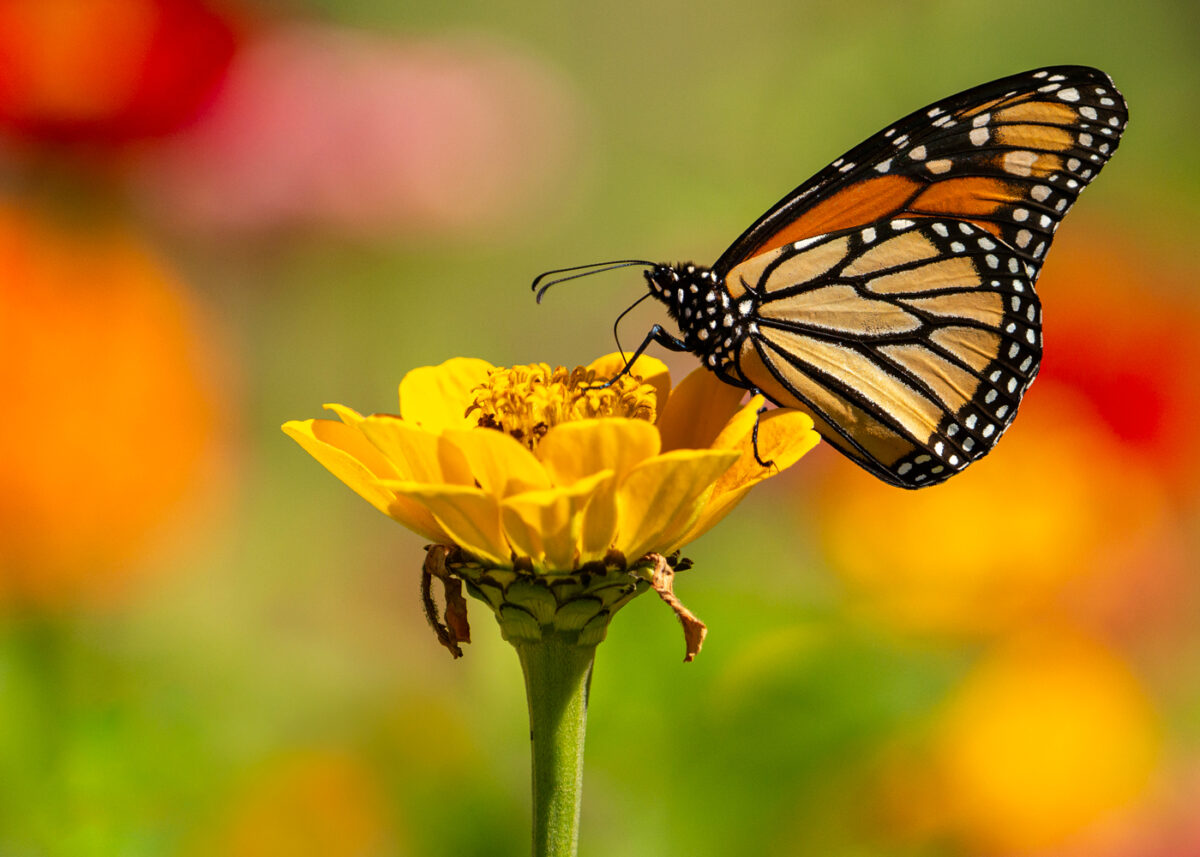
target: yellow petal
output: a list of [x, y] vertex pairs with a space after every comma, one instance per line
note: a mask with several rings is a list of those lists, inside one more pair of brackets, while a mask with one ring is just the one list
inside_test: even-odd
[[[656, 358], [643, 354], [637, 360], [631, 372], [656, 389], [657, 411], [660, 415], [669, 396], [671, 387], [669, 370], [664, 363]], [[592, 369], [602, 378], [613, 378], [625, 368], [626, 358], [619, 353], [612, 353], [592, 361], [587, 368]]]
[[441, 442], [438, 435], [394, 416], [386, 415], [373, 415], [363, 419], [358, 427], [373, 445], [394, 464], [399, 479], [417, 482], [474, 485], [470, 471], [464, 458], [458, 450]]
[[401, 382], [399, 387], [401, 413], [404, 418], [433, 432], [451, 428], [467, 428], [475, 425], [473, 420], [464, 415], [472, 402], [471, 391], [483, 382], [494, 367], [486, 361], [473, 358], [453, 358], [438, 366], [418, 368], [407, 373]]
[[602, 470], [613, 470], [620, 481], [634, 465], [658, 454], [660, 445], [659, 434], [654, 425], [640, 419], [606, 418], [563, 423], [551, 428], [539, 443], [536, 452], [554, 484], [565, 487]]
[[491, 429], [448, 430], [442, 437], [444, 442], [455, 447], [461, 452], [474, 479], [485, 490], [501, 498], [526, 491], [548, 489], [552, 485], [545, 469], [532, 452], [505, 432]]
[[423, 507], [398, 499], [393, 491], [382, 484], [382, 479], [393, 479], [398, 475], [391, 463], [354, 428], [334, 421], [324, 420], [308, 420], [286, 422], [282, 429], [333, 474], [378, 509], [420, 535], [436, 542], [444, 542], [447, 536], [434, 519]]
[[634, 468], [618, 489], [619, 530], [616, 545], [631, 562], [652, 550], [661, 550], [673, 545], [691, 528], [709, 491], [719, 477], [738, 457], [738, 452], [727, 450], [676, 450], [648, 460]]
[[478, 488], [454, 485], [433, 485], [403, 481], [387, 481], [385, 485], [396, 492], [397, 496], [409, 499], [423, 506], [435, 519], [448, 536], [448, 541], [461, 547], [488, 564], [499, 567], [511, 566], [511, 552], [501, 532], [499, 507], [497, 498]]
[[532, 559], [536, 570], [566, 571], [574, 568], [580, 554], [584, 510], [595, 492], [610, 485], [615, 475], [610, 471], [595, 474], [571, 487], [528, 492], [507, 498], [501, 504], [501, 519], [505, 535], [516, 552]]
[[665, 407], [660, 409], [659, 424], [664, 450], [682, 449], [703, 449], [712, 446], [714, 440], [733, 416], [738, 413], [741, 400], [747, 391], [722, 381], [709, 371], [702, 368], [691, 372], [671, 393]]
[[[764, 461], [772, 462], [772, 467], [764, 468], [755, 457], [753, 439], [753, 420], [749, 421], [752, 429], [743, 435], [736, 447], [741, 454], [738, 460], [718, 481], [716, 492], [729, 491], [751, 486], [790, 467], [819, 442], [819, 435], [814, 431], [812, 417], [802, 412], [785, 408], [781, 408], [762, 415], [758, 422], [757, 444], [759, 457]], [[755, 408], [752, 402], [739, 417], [754, 415]]]
[[363, 416], [353, 409], [346, 406], [334, 403], [325, 403], [323, 407], [334, 412], [343, 423], [351, 427], [356, 428], [363, 419]]
[[707, 531], [729, 513], [753, 486], [789, 468], [819, 442], [819, 436], [813, 429], [812, 419], [805, 413], [789, 409], [779, 409], [763, 415], [759, 424], [758, 445], [761, 458], [772, 463], [770, 468], [763, 468], [754, 457], [750, 434], [745, 435], [740, 445], [741, 456], [719, 479], [712, 494], [693, 527], [676, 546], [692, 541]]
[[613, 546], [618, 532], [619, 518], [617, 502], [617, 493], [618, 479], [599, 485], [591, 497], [583, 513], [583, 526], [580, 536], [580, 564], [602, 560]]

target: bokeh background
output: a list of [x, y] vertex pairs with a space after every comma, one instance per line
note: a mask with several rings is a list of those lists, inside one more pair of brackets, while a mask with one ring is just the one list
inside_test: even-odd
[[[1191, 0], [1028, 2], [687, 3], [671, 0], [397, 3], [380, 0], [0, 0], [0, 515], [0, 855], [428, 857], [527, 854], [528, 767], [524, 702], [518, 662], [480, 609], [466, 659], [453, 663], [425, 627], [416, 595], [422, 544], [341, 486], [278, 431], [283, 420], [317, 415], [324, 401], [389, 412], [403, 372], [457, 355], [578, 365], [612, 349], [611, 320], [643, 290], [639, 275], [624, 272], [562, 286], [535, 307], [527, 283], [542, 269], [618, 257], [710, 261], [768, 205], [852, 145], [907, 111], [968, 86], [1042, 64], [1085, 63], [1109, 70], [1131, 103], [1132, 122], [1118, 156], [1068, 219], [1041, 277], [1047, 360], [1018, 421], [994, 454], [948, 485], [918, 494], [886, 488], [825, 448], [764, 488], [689, 552], [697, 564], [676, 589], [712, 629], [702, 657], [687, 667], [675, 618], [650, 596], [624, 609], [600, 651], [593, 687], [583, 825], [583, 855], [962, 855], [966, 857], [1158, 857], [1200, 854], [1200, 296], [1199, 13]], [[630, 344], [658, 317], [645, 306], [624, 327]], [[666, 356], [679, 378], [694, 366], [688, 356]]]

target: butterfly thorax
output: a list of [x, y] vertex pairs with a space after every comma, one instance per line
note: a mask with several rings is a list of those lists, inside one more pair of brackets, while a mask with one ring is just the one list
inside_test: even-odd
[[678, 326], [684, 345], [703, 362], [706, 367], [727, 378], [725, 369], [735, 364], [737, 355], [747, 334], [753, 331], [753, 320], [758, 303], [747, 291], [736, 301], [727, 289], [722, 278], [707, 267], [682, 263], [677, 265], [658, 265], [645, 272], [651, 294], [666, 305], [668, 313]]

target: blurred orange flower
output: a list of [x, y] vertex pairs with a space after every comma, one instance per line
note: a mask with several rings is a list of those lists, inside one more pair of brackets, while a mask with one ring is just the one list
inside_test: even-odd
[[235, 38], [232, 23], [206, 0], [0, 0], [0, 125], [20, 137], [40, 141], [111, 143], [159, 135], [180, 128], [195, 116], [212, 97], [234, 52]]
[[178, 500], [194, 490], [215, 430], [215, 402], [194, 310], [179, 283], [134, 236], [116, 227], [69, 226], [0, 202], [0, 383], [10, 416], [0, 424], [0, 470], [0, 601], [59, 602], [104, 592], [131, 573], [128, 564], [151, 532], [173, 513]]
[[194, 854], [230, 857], [364, 857], [371, 855], [402, 853], [388, 847], [388, 834], [381, 788], [361, 761], [341, 751], [301, 751], [273, 761], [242, 790], [242, 794], [213, 832], [206, 834]]

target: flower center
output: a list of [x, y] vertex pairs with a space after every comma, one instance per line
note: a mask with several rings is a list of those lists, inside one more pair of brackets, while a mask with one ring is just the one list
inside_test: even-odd
[[609, 379], [598, 378], [594, 370], [578, 367], [569, 371], [563, 367], [552, 368], [545, 363], [494, 369], [485, 382], [473, 390], [473, 401], [466, 414], [478, 413], [477, 423], [480, 427], [498, 429], [509, 434], [532, 450], [551, 427], [570, 421], [606, 417], [618, 417], [653, 421], [656, 417], [656, 392], [653, 386], [630, 374], [623, 375], [607, 387], [602, 387]]

